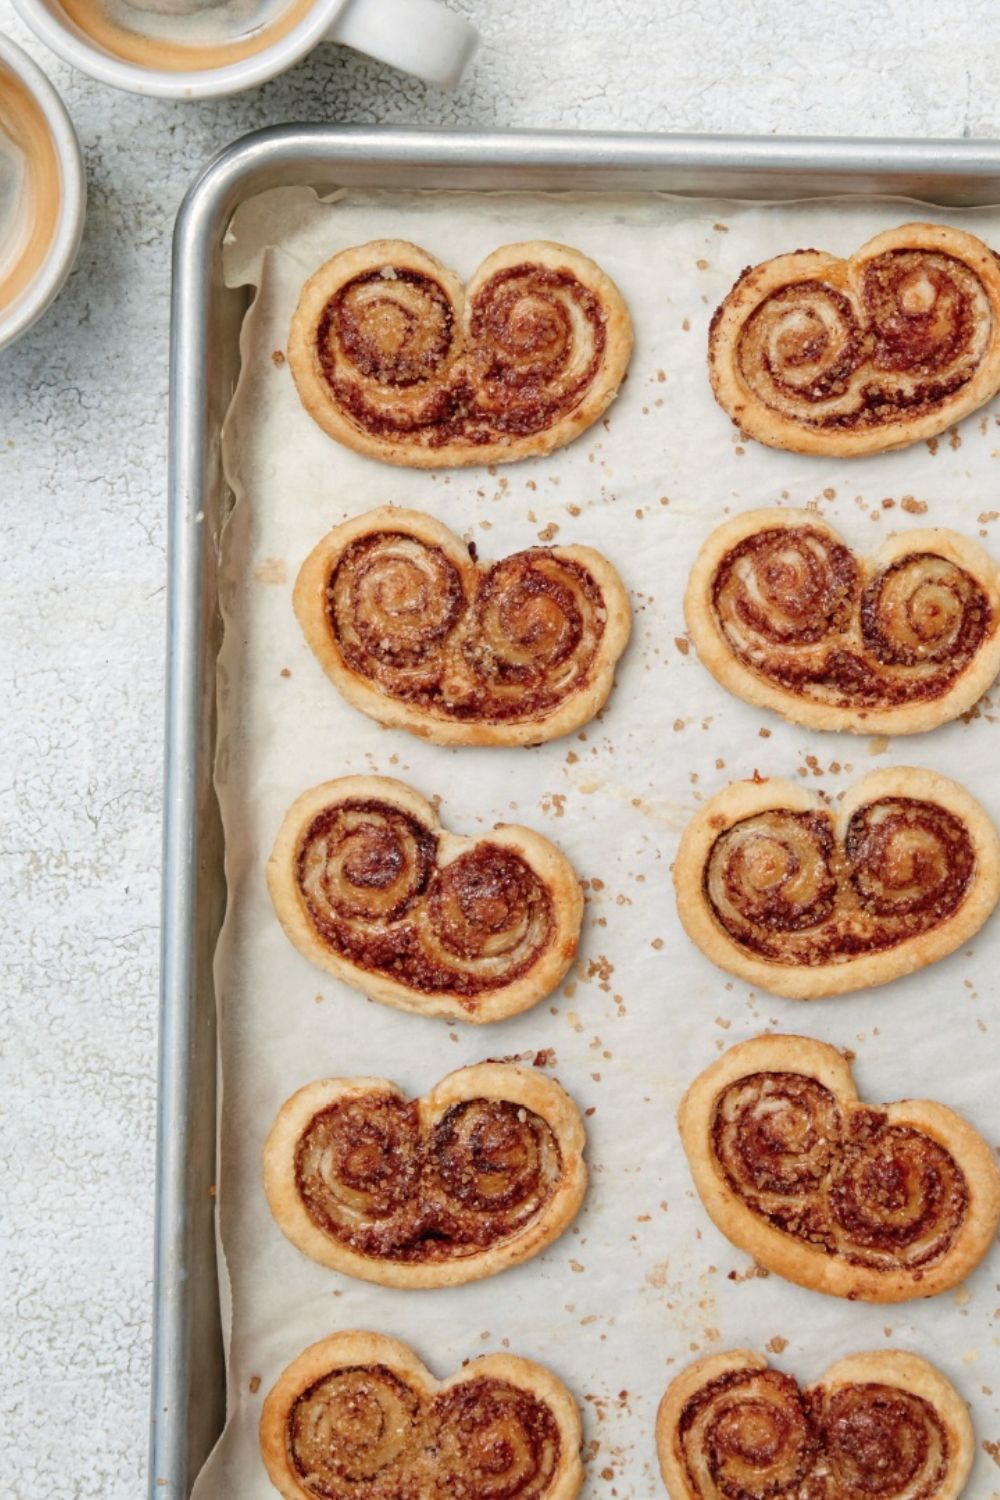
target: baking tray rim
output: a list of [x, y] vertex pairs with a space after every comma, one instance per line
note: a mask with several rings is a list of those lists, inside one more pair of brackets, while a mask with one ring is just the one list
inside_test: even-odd
[[[510, 131], [284, 125], [255, 132], [223, 150], [196, 179], [181, 205], [175, 230], [172, 279], [168, 488], [167, 645], [152, 1374], [148, 1493], [151, 1500], [186, 1500], [204, 1453], [192, 1452], [187, 1433], [192, 1407], [199, 1399], [193, 1349], [195, 1334], [191, 1318], [197, 1278], [191, 1274], [192, 1164], [200, 1124], [193, 1117], [197, 1023], [214, 1028], [214, 993], [196, 963], [197, 920], [204, 881], [220, 877], [206, 868], [202, 835], [206, 809], [212, 802], [211, 745], [203, 743], [205, 707], [211, 698], [205, 647], [209, 621], [204, 570], [215, 540], [208, 507], [213, 485], [221, 492], [218, 445], [212, 431], [213, 400], [222, 410], [230, 392], [212, 390], [207, 375], [214, 308], [241, 296], [221, 286], [221, 248], [227, 224], [240, 201], [279, 183], [413, 187], [669, 191], [755, 198], [808, 196], [819, 193], [900, 193], [933, 202], [970, 205], [1000, 200], [1000, 141], [751, 136], [518, 130]], [[201, 1093], [213, 1103], [208, 1132], [215, 1152], [214, 1065]], [[221, 1331], [212, 1329], [216, 1371]], [[211, 1005], [211, 1016], [197, 1015], [198, 1000]], [[214, 1236], [202, 1249], [214, 1263]]]

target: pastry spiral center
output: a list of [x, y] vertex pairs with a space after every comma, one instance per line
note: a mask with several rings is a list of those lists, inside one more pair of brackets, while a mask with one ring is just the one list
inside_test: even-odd
[[517, 854], [493, 845], [479, 845], [438, 871], [426, 907], [428, 944], [465, 968], [488, 969], [528, 961], [545, 944], [552, 927], [551, 899], [540, 879]]
[[585, 566], [540, 548], [516, 554], [477, 572], [469, 585], [442, 550], [403, 533], [383, 533], [362, 538], [346, 547], [332, 571], [327, 590], [327, 622], [349, 669], [387, 693], [441, 718], [512, 722], [550, 713], [590, 682], [608, 619], [602, 590]]
[[476, 995], [511, 983], [533, 965], [550, 942], [556, 923], [551, 891], [520, 854], [491, 843], [480, 843], [442, 867], [436, 863], [438, 837], [410, 814], [389, 803], [353, 798], [321, 812], [300, 839], [297, 860], [298, 886], [304, 909], [317, 937], [350, 962], [429, 993], [447, 991], [472, 1001]]
[[893, 947], [941, 924], [959, 908], [974, 877], [976, 860], [970, 832], [962, 820], [940, 805], [915, 798], [881, 798], [854, 811], [839, 848], [828, 812], [765, 811], [735, 823], [716, 838], [705, 865], [704, 888], [713, 913], [730, 937], [747, 951], [767, 961], [801, 966], [840, 962]]
[[298, 1396], [289, 1413], [287, 1437], [289, 1455], [297, 1478], [308, 1491], [324, 1500], [346, 1500], [346, 1496], [373, 1498], [394, 1492], [390, 1487], [382, 1488], [380, 1483], [405, 1473], [406, 1461], [421, 1419], [421, 1396], [386, 1367], [377, 1365], [335, 1370]]
[[935, 1409], [926, 1400], [896, 1387], [873, 1384], [840, 1388], [829, 1399], [823, 1416], [826, 1447], [836, 1495], [879, 1498], [889, 1500], [932, 1500], [946, 1475], [949, 1450], [947, 1435]]
[[887, 1123], [884, 1113], [857, 1105], [842, 1111], [832, 1093], [812, 1078], [796, 1073], [757, 1073], [735, 1081], [720, 1094], [712, 1117], [712, 1151], [729, 1186], [753, 1212], [777, 1228], [856, 1265], [913, 1268], [933, 1263], [947, 1252], [966, 1216], [970, 1190], [956, 1159], [921, 1130]]
[[414, 818], [394, 806], [374, 801], [349, 801], [325, 811], [315, 819], [301, 841], [298, 865], [299, 883], [308, 908], [318, 925], [331, 927], [338, 921], [392, 923], [404, 915], [427, 888], [436, 850], [436, 838]]
[[550, 1407], [525, 1389], [500, 1379], [482, 1376], [452, 1384], [429, 1401], [382, 1364], [335, 1370], [298, 1396], [288, 1416], [286, 1440], [293, 1471], [303, 1489], [320, 1500], [516, 1500], [543, 1500], [557, 1471], [561, 1449], [560, 1430]]
[[547, 1195], [558, 1161], [558, 1147], [549, 1127], [539, 1116], [512, 1102], [473, 1100], [453, 1107], [435, 1129], [431, 1148], [442, 1184], [452, 1199], [464, 1207], [479, 1212], [516, 1209]]
[[862, 586], [859, 568], [848, 549], [817, 527], [771, 527], [745, 537], [720, 560], [711, 583], [712, 610], [717, 627], [736, 657], [760, 677], [813, 703], [829, 707], [871, 710], [934, 700], [948, 692], [967, 669], [995, 623], [989, 599], [982, 585], [966, 570], [944, 557], [922, 551], [906, 555], [875, 574]]
[[328, 302], [317, 332], [317, 349], [328, 378], [334, 377], [336, 357], [347, 360], [355, 372], [380, 386], [405, 388], [431, 379], [446, 360], [454, 340], [454, 314], [444, 290], [430, 278], [414, 271], [384, 268], [360, 274], [340, 288]]
[[987, 291], [974, 269], [951, 255], [929, 249], [890, 250], [863, 263], [852, 283], [841, 288], [814, 277], [792, 282], [768, 294], [746, 319], [737, 336], [736, 359], [742, 379], [755, 397], [774, 412], [809, 426], [854, 430], [877, 427], [903, 413], [916, 417], [967, 386], [984, 359], [992, 333], [993, 317]]
[[517, 264], [509, 246], [484, 264], [466, 292], [449, 272], [418, 247], [396, 242], [376, 242], [332, 259], [307, 286], [294, 321], [290, 356], [293, 374], [309, 411], [337, 438], [387, 460], [431, 467], [439, 450], [443, 464], [506, 461], [565, 442], [593, 423], [613, 398], [624, 375], [632, 345], [631, 326], [621, 295], [596, 265], [569, 247], [522, 245]]
[[547, 1493], [555, 1474], [560, 1454], [559, 1430], [549, 1407], [529, 1393], [503, 1381], [482, 1377], [454, 1386], [437, 1397], [430, 1410], [431, 1443], [437, 1456], [432, 1494], [435, 1500], [536, 1500]]
[[690, 1486], [700, 1500], [930, 1500], [934, 1500], [946, 1475], [949, 1456], [949, 1438], [936, 1410], [927, 1400], [898, 1388], [872, 1383], [842, 1385], [829, 1393], [822, 1388], [804, 1395], [793, 1380], [773, 1370], [736, 1370], [718, 1377], [693, 1394], [679, 1414], [678, 1438]]
[[523, 264], [497, 273], [477, 289], [470, 305], [470, 355], [477, 411], [488, 412], [502, 429], [524, 434], [542, 429], [576, 406], [594, 380], [606, 347], [606, 315], [599, 298], [570, 272]]
[[470, 1256], [519, 1232], [542, 1214], [563, 1181], [563, 1162], [558, 1140], [545, 1118], [522, 1106], [503, 1099], [472, 1098], [452, 1105], [437, 1119], [422, 1126], [417, 1106], [394, 1095], [374, 1093], [338, 1101], [314, 1116], [298, 1141], [295, 1156], [295, 1179], [299, 1196], [314, 1224], [340, 1242], [368, 1256], [400, 1262], [437, 1262]]

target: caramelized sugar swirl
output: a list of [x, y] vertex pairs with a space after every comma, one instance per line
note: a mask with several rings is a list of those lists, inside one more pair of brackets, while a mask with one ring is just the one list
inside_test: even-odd
[[485, 840], [443, 866], [437, 864], [438, 836], [413, 816], [393, 804], [372, 799], [348, 799], [318, 814], [298, 843], [297, 884], [315, 933], [337, 954], [357, 966], [386, 976], [424, 993], [451, 992], [473, 1007], [476, 996], [511, 983], [525, 973], [546, 949], [554, 927], [552, 900], [546, 885], [518, 853]]
[[607, 312], [599, 297], [570, 270], [526, 263], [499, 270], [479, 286], [464, 309], [448, 287], [430, 273], [382, 265], [354, 276], [331, 295], [315, 329], [315, 355], [330, 397], [355, 426], [372, 436], [431, 448], [458, 443], [475, 447], [542, 433], [577, 408], [594, 383], [605, 353]]
[[774, 1370], [734, 1370], [708, 1382], [690, 1398], [680, 1413], [677, 1436], [690, 1487], [699, 1500], [867, 1500], [935, 1500], [947, 1475], [950, 1445], [947, 1432], [931, 1402], [895, 1386], [872, 1383], [844, 1384], [829, 1392], [820, 1387], [804, 1393], [792, 1379]]
[[334, 1370], [299, 1395], [289, 1412], [286, 1437], [288, 1454], [295, 1476], [306, 1491], [322, 1500], [418, 1500], [419, 1488], [412, 1470], [412, 1450], [419, 1441], [423, 1415], [421, 1395], [386, 1366], [372, 1365]]
[[891, 249], [862, 262], [852, 290], [817, 279], [797, 280], [770, 293], [749, 315], [739, 333], [735, 354], [740, 374], [755, 398], [776, 413], [810, 427], [847, 430], [874, 429], [898, 418], [923, 416], [963, 390], [981, 366], [994, 330], [989, 294], [973, 267], [949, 254], [931, 249]]
[[959, 817], [934, 802], [908, 797], [885, 797], [861, 806], [852, 814], [842, 845], [836, 839], [831, 815], [826, 811], [767, 810], [738, 822], [718, 836], [705, 865], [705, 893], [715, 916], [732, 939], [749, 953], [768, 962], [804, 966], [834, 963], [889, 949], [945, 922], [961, 906], [975, 874], [976, 862], [970, 831]]
[[901, 557], [866, 580], [849, 549], [817, 527], [769, 527], [745, 538], [721, 559], [711, 584], [712, 605], [717, 626], [737, 658], [762, 678], [811, 702], [837, 708], [878, 709], [931, 701], [948, 692], [998, 625], [987, 592], [970, 573], [950, 559], [923, 550]]
[[716, 1103], [712, 1124], [712, 1150], [729, 1186], [754, 1213], [778, 1229], [855, 1266], [915, 1272], [935, 1264], [948, 1252], [966, 1217], [970, 1195], [965, 1177], [952, 1155], [918, 1129], [890, 1123], [882, 1111], [858, 1105], [843, 1110], [831, 1092], [813, 1078], [795, 1072], [764, 1072], [746, 1076], [727, 1086]]
[[559, 1428], [551, 1409], [529, 1391], [503, 1380], [482, 1376], [457, 1382], [429, 1399], [383, 1365], [370, 1365], [335, 1370], [300, 1395], [289, 1413], [286, 1436], [288, 1453], [299, 1484], [318, 1500], [490, 1500], [543, 1500], [556, 1473], [561, 1447]]
[[335, 563], [327, 588], [327, 621], [345, 663], [352, 671], [390, 697], [403, 700], [437, 717], [457, 721], [516, 721], [549, 713], [591, 681], [605, 628], [608, 610], [599, 584], [582, 563], [541, 547], [518, 553], [472, 575], [467, 582], [442, 549], [405, 532], [377, 532], [350, 543]]
[[431, 1500], [541, 1500], [551, 1485], [557, 1469], [561, 1445], [558, 1426], [549, 1407], [531, 1393], [499, 1379], [482, 1377], [456, 1384], [436, 1397], [428, 1410], [428, 1445], [435, 1456], [427, 1493]]
[[297, 1188], [311, 1219], [319, 1228], [353, 1250], [370, 1257], [408, 1263], [440, 1262], [475, 1254], [521, 1231], [541, 1214], [562, 1181], [562, 1155], [553, 1130], [540, 1115], [508, 1100], [476, 1098], [456, 1103], [424, 1128], [416, 1103], [385, 1092], [335, 1102], [312, 1118], [297, 1144], [295, 1163]]

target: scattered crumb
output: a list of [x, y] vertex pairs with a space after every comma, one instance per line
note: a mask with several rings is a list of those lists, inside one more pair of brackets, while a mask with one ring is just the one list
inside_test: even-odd
[[727, 1279], [738, 1284], [757, 1279], [767, 1279], [770, 1274], [768, 1270], [754, 1261], [745, 1271], [731, 1270], [728, 1274]]

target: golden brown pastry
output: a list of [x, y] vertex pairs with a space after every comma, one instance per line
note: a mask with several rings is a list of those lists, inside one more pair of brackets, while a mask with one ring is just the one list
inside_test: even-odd
[[717, 965], [751, 984], [787, 998], [810, 1000], [880, 985], [945, 957], [974, 935], [990, 915], [1000, 894], [1000, 841], [984, 810], [961, 786], [931, 771], [899, 766], [868, 774], [831, 806], [797, 782], [763, 778], [733, 783], [701, 806], [684, 831], [673, 868], [678, 913], [689, 938]]
[[721, 685], [752, 705], [769, 708], [808, 728], [888, 735], [919, 733], [947, 722], [971, 708], [995, 678], [1000, 665], [1000, 569], [980, 546], [952, 531], [931, 528], [891, 536], [872, 557], [855, 558], [832, 525], [810, 512], [769, 509], [750, 512], [720, 526], [706, 541], [692, 569], [684, 604], [690, 636], [701, 660]]
[[767, 1268], [794, 1283], [831, 1295], [885, 1304], [932, 1296], [961, 1282], [984, 1257], [1000, 1223], [1000, 1176], [989, 1145], [959, 1116], [938, 1102], [910, 1099], [877, 1107], [860, 1103], [848, 1062], [834, 1047], [802, 1037], [765, 1035], [734, 1046], [695, 1080], [679, 1107], [680, 1134], [698, 1194], [720, 1232]]
[[330, 436], [361, 453], [388, 463], [424, 468], [499, 463], [548, 453], [572, 441], [605, 413], [624, 379], [632, 348], [631, 320], [621, 294], [605, 272], [579, 251], [543, 240], [507, 245], [490, 254], [466, 285], [429, 253], [403, 240], [379, 240], [338, 253], [305, 284], [291, 327], [288, 358], [305, 409]]
[[695, 1361], [673, 1380], [660, 1405], [656, 1429], [656, 1442], [662, 1476], [671, 1500], [882, 1500], [959, 1500], [973, 1461], [975, 1439], [966, 1404], [946, 1378], [923, 1358], [894, 1349], [852, 1355], [835, 1363], [816, 1383], [804, 1389], [752, 1351], [735, 1350]]
[[772, 259], [744, 272], [716, 312], [709, 335], [710, 376], [715, 397], [743, 432], [769, 446], [805, 453], [847, 457], [895, 449], [937, 435], [991, 399], [1000, 387], [1000, 267], [991, 249], [974, 235], [942, 225], [910, 223], [877, 235], [846, 260], [815, 250], [801, 250]]
[[302, 1252], [322, 1264], [356, 1277], [394, 1287], [423, 1288], [456, 1285], [491, 1276], [534, 1256], [555, 1240], [575, 1218], [586, 1192], [585, 1135], [579, 1110], [558, 1083], [538, 1071], [487, 1061], [449, 1074], [424, 1098], [410, 1101], [389, 1080], [370, 1078], [328, 1079], [303, 1087], [282, 1106], [264, 1149], [264, 1181], [269, 1204], [280, 1229]]
[[384, 506], [334, 528], [315, 548], [300, 570], [294, 593], [294, 609], [309, 645], [338, 690], [354, 706], [386, 726], [403, 729], [442, 745], [523, 745], [552, 740], [581, 727], [603, 707], [613, 683], [615, 665], [629, 638], [631, 618], [627, 594], [614, 568], [597, 552], [585, 547], [532, 548], [490, 565], [473, 560], [468, 547], [443, 524], [420, 512]]
[[283, 1372], [265, 1400], [260, 1425], [260, 1448], [269, 1479], [285, 1500], [543, 1500], [574, 1500], [582, 1483], [580, 1416], [574, 1398], [549, 1371], [527, 1360], [501, 1353], [474, 1359], [444, 1382], [438, 1382], [403, 1343], [372, 1332], [341, 1332], [310, 1346]]
[[267, 867], [268, 886], [277, 915], [290, 941], [305, 957], [381, 1003], [424, 1014], [479, 1023], [498, 1020], [529, 1008], [557, 987], [576, 954], [582, 915], [582, 892], [568, 860], [546, 838], [524, 827], [500, 824], [482, 838], [459, 837], [443, 830], [433, 806], [415, 790], [392, 778], [353, 775], [324, 783], [300, 795], [285, 816]]

